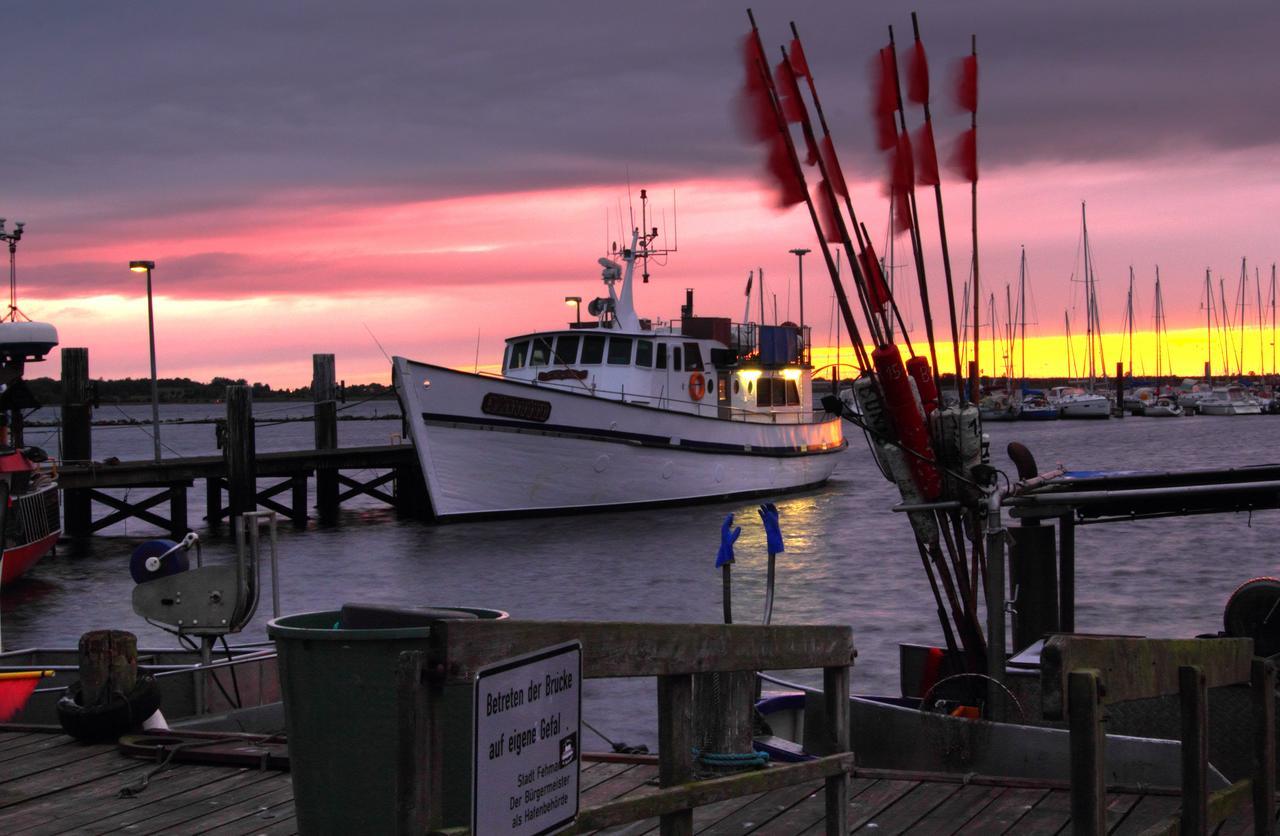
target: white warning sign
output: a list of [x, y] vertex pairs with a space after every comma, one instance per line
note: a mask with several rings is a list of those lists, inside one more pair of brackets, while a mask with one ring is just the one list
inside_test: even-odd
[[542, 836], [572, 824], [578, 813], [581, 683], [581, 643], [576, 641], [486, 666], [478, 672], [475, 689], [472, 833], [478, 836], [505, 834], [512, 836]]

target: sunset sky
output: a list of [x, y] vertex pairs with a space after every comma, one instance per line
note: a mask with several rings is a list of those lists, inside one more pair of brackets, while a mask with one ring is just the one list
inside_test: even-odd
[[[745, 7], [723, 2], [416, 2], [32, 3], [6, 14], [1, 62], [5, 107], [0, 216], [28, 222], [17, 255], [20, 308], [59, 327], [63, 346], [87, 346], [95, 378], [148, 375], [145, 286], [127, 261], [154, 258], [159, 375], [208, 379], [219, 374], [293, 387], [308, 382], [312, 352], [332, 352], [346, 381], [389, 381], [385, 352], [465, 368], [496, 363], [505, 335], [559, 326], [574, 314], [562, 299], [603, 293], [596, 261], [627, 223], [628, 192], [647, 187], [667, 242], [680, 248], [636, 294], [641, 315], [674, 318], [689, 286], [700, 314], [742, 317], [746, 273], [762, 267], [782, 318], [799, 318], [793, 247], [816, 247], [804, 208], [777, 212], [755, 148], [736, 130], [731, 103], [741, 83], [739, 42], [748, 29]], [[1020, 244], [1027, 247], [1031, 285], [1029, 371], [1065, 373], [1064, 309], [1082, 334], [1080, 204], [1086, 201], [1104, 328], [1120, 329], [1130, 264], [1135, 269], [1138, 327], [1150, 330], [1155, 269], [1159, 264], [1168, 318], [1179, 373], [1198, 373], [1207, 354], [1201, 305], [1206, 267], [1234, 304], [1243, 256], [1248, 259], [1247, 323], [1256, 327], [1255, 266], [1268, 299], [1280, 214], [1280, 68], [1274, 47], [1280, 5], [1251, 0], [1220, 9], [1193, 2], [996, 3], [918, 3], [934, 84], [935, 132], [944, 148], [968, 123], [946, 102], [947, 76], [976, 33], [980, 58], [980, 256], [983, 296], [1017, 279]], [[893, 24], [900, 44], [911, 41], [910, 6], [892, 2], [756, 2], [753, 7], [770, 51], [789, 39], [788, 20], [798, 24], [860, 216], [884, 251], [888, 208], [870, 126], [868, 64]], [[968, 185], [949, 178], [943, 185], [957, 282], [969, 275]], [[806, 260], [805, 317], [818, 343], [831, 340], [832, 290], [817, 257]], [[935, 301], [943, 291], [931, 197], [923, 218]], [[1270, 363], [1270, 325], [1246, 336], [1245, 371]], [[1140, 339], [1134, 368], [1155, 371], [1151, 341]], [[918, 302], [907, 313], [923, 341]], [[37, 373], [58, 374], [56, 357]]]

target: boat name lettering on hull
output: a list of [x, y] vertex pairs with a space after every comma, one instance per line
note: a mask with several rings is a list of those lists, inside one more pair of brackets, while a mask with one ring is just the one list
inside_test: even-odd
[[551, 411], [551, 402], [499, 394], [490, 392], [486, 394], [482, 400], [481, 409], [486, 414], [510, 418], [540, 422], [545, 422], [549, 419]]
[[546, 382], [562, 380], [585, 380], [588, 375], [588, 370], [560, 369], [556, 369], [550, 371], [540, 372], [536, 378], [541, 382]]

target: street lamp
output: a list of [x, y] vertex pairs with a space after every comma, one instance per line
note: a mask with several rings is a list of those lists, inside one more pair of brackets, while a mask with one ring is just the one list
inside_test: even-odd
[[580, 308], [582, 298], [579, 296], [569, 296], [565, 297], [565, 304], [575, 306], [576, 310], [576, 322], [581, 325]]
[[804, 326], [804, 305], [803, 282], [803, 256], [809, 253], [810, 249], [800, 248], [796, 248], [789, 251], [792, 254], [796, 255], [798, 260], [799, 308], [800, 306], [800, 326], [802, 345], [802, 351], [805, 351]]
[[151, 273], [155, 266], [155, 262], [151, 260], [132, 260], [129, 265], [129, 269], [135, 273], [146, 273], [146, 284], [148, 308], [151, 384], [152, 418], [153, 427], [154, 459], [157, 464], [161, 461], [161, 446], [159, 425], [158, 392], [154, 330], [154, 323]]

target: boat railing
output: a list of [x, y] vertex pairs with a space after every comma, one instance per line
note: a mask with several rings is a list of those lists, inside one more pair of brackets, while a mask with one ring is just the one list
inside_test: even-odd
[[[703, 417], [719, 418], [750, 423], [792, 424], [799, 425], [821, 423], [831, 418], [825, 413], [816, 413], [801, 406], [785, 412], [753, 410], [721, 405], [714, 401], [696, 402], [660, 395], [629, 393], [624, 389], [607, 389], [578, 381], [555, 381], [521, 380], [517, 382], [541, 388], [547, 388], [608, 399], [636, 405], [652, 405], [666, 410], [683, 412]], [[481, 371], [475, 374], [498, 381], [512, 382], [510, 378], [496, 373]]]

